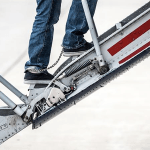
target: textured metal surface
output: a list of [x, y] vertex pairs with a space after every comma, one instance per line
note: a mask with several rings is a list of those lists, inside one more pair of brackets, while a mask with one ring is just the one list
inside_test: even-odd
[[[64, 111], [70, 107], [74, 105], [81, 100], [93, 92], [104, 86], [112, 80], [119, 76], [120, 75], [124, 72], [128, 70], [132, 67], [138, 63], [142, 60], [143, 60], [150, 55], [150, 48], [147, 49], [134, 58], [126, 63], [122, 66], [118, 68], [94, 84], [93, 84], [70, 99], [61, 105], [60, 104], [60, 108], [56, 107], [39, 118], [33, 122], [33, 129], [36, 128], [37, 128], [43, 124], [50, 119], [51, 119]], [[16, 118], [19, 117], [13, 114], [12, 110], [3, 109], [5, 110], [0, 110], [0, 120], [3, 120], [4, 122], [5, 123], [0, 122], [1, 123], [0, 128], [0, 135], [3, 135], [1, 134], [2, 132], [1, 131], [6, 131], [4, 135], [7, 135], [4, 137], [0, 138], [0, 144], [2, 143], [20, 131], [26, 127], [28, 126], [25, 124], [21, 124], [22, 122], [21, 118]], [[137, 11], [138, 12], [133, 14], [128, 18], [126, 18], [124, 22], [125, 24], [131, 20], [135, 17], [142, 12], [143, 12], [150, 7], [150, 1], [149, 3]], [[100, 41], [104, 39], [111, 34], [116, 31], [116, 27], [113, 27], [101, 36], [99, 38]], [[72, 58], [69, 58], [65, 63], [64, 62], [60, 68], [58, 68], [58, 69], [55, 74], [56, 74], [70, 62], [72, 61]], [[38, 84], [36, 88], [41, 88], [45, 87], [45, 85], [39, 86]], [[8, 131], [9, 128], [9, 133]]]
[[[70, 107], [74, 105], [82, 99], [84, 98], [98, 89], [102, 87], [120, 75], [125, 72], [130, 68], [137, 64], [142, 60], [143, 60], [150, 55], [150, 48], [148, 48], [124, 64], [111, 72], [102, 78], [98, 81], [88, 87], [72, 97], [65, 102], [58, 106], [60, 107], [55, 107], [49, 111], [45, 114], [33, 121], [33, 129], [40, 127], [43, 124], [54, 117], [58, 115]], [[148, 9], [150, 8], [150, 2], [144, 6], [125, 19], [121, 22], [123, 22], [122, 26], [126, 24]], [[109, 36], [117, 30], [115, 25], [115, 27], [113, 27], [109, 30], [99, 37], [99, 41], [101, 41]], [[71, 59], [68, 59], [56, 72], [55, 74], [71, 61]], [[134, 30], [136, 29], [131, 29]]]
[[15, 115], [11, 115], [7, 116], [0, 116], [0, 145], [7, 140], [22, 130], [28, 126], [30, 124], [27, 124], [24, 122], [23, 121], [19, 116]]
[[[20, 116], [16, 115], [14, 111], [10, 108], [6, 107], [1, 107], [0, 110], [0, 145], [7, 140], [25, 128], [29, 125], [30, 125], [30, 123], [28, 124], [25, 123]], [[19, 106], [21, 106], [20, 104]]]
[[99, 80], [99, 81], [92, 85], [87, 88], [73, 97], [69, 99], [64, 103], [58, 107], [56, 107], [52, 110], [49, 111], [45, 114], [33, 121], [33, 129], [35, 129], [39, 127], [50, 119], [54, 118], [56, 116], [75, 104], [87, 96], [100, 88], [104, 86], [111, 81], [116, 78], [123, 73], [127, 71], [134, 66], [146, 58], [150, 55], [150, 48], [147, 48], [147, 49], [129, 61], [123, 65], [107, 75], [103, 78]]

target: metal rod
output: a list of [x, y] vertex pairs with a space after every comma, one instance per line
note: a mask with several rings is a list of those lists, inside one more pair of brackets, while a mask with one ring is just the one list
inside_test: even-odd
[[12, 92], [23, 102], [26, 103], [28, 102], [27, 96], [24, 95], [12, 85], [0, 75], [0, 82]]
[[0, 91], [0, 99], [11, 108], [14, 109], [16, 106], [16, 104], [11, 100], [3, 93]]
[[95, 23], [93, 18], [92, 17], [93, 26], [94, 24], [94, 29], [96, 33], [96, 37], [98, 38], [98, 31], [97, 31]]
[[8, 98], [5, 94], [0, 91], [0, 99], [11, 108], [14, 112], [20, 116], [22, 116], [24, 112], [20, 107], [15, 104], [12, 100]]
[[89, 7], [87, 1], [88, 0], [81, 0], [82, 2], [83, 7], [87, 21], [89, 27], [93, 42], [96, 52], [96, 53], [100, 60], [99, 65], [100, 63], [100, 66], [106, 65], [105, 64], [101, 51], [97, 37], [98, 36], [95, 24], [90, 12]]

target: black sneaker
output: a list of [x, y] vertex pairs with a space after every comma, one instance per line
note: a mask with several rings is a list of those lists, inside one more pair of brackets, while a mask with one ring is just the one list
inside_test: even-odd
[[89, 50], [93, 47], [93, 44], [87, 42], [86, 44], [81, 47], [77, 49], [67, 49], [63, 48], [63, 52], [64, 50], [63, 55], [64, 56], [69, 57], [73, 56], [77, 56], [80, 55]]
[[39, 73], [32, 73], [28, 71], [25, 72], [24, 83], [27, 84], [49, 84], [49, 83], [54, 77], [54, 76], [50, 74], [46, 71]]

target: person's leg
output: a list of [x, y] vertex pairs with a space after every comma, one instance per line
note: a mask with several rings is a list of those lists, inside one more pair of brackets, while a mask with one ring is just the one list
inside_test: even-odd
[[[73, 0], [72, 5], [70, 9], [70, 10], [66, 26], [66, 33], [64, 37], [62, 47], [63, 45], [64, 51], [73, 52], [77, 50], [77, 51], [81, 49], [81, 50], [84, 49], [85, 51], [86, 45], [90, 48], [90, 44], [89, 46], [84, 38], [84, 35], [89, 29], [86, 19], [82, 4], [81, 0]], [[95, 12], [96, 6], [98, 0], [87, 0], [92, 17], [93, 17]]]
[[49, 61], [51, 49], [53, 38], [53, 33], [54, 29], [53, 25], [58, 22], [60, 13], [61, 1], [62, 0], [37, 0], [37, 14], [35, 18], [29, 44], [29, 52], [28, 50], [29, 56], [29, 61], [26, 62], [25, 66], [25, 70], [34, 69], [42, 69], [47, 68]]
[[26, 62], [25, 67], [25, 72], [24, 83], [30, 84], [33, 83], [47, 83], [54, 77], [46, 71], [41, 72], [37, 70], [39, 70], [47, 68], [49, 61], [51, 49], [53, 38], [53, 33], [54, 29], [53, 25], [58, 22], [60, 13], [61, 1], [62, 0], [37, 0], [37, 14], [35, 18], [29, 44], [29, 52], [28, 50], [29, 56], [29, 61]]

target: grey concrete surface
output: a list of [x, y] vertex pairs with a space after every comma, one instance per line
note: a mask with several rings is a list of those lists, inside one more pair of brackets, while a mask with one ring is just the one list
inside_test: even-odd
[[[101, 150], [150, 150], [150, 102], [149, 97], [150, 77], [150, 70], [149, 66], [150, 62], [150, 57], [120, 77], [113, 81], [105, 87], [96, 92], [65, 112], [49, 122], [37, 130], [33, 130], [29, 127], [12, 138], [0, 146], [0, 150], [39, 150], [43, 149], [58, 150]], [[27, 49], [30, 35], [35, 14], [36, 1], [30, 0], [0, 0], [0, 67], [0, 74], [2, 75], [22, 92], [28, 95], [28, 85], [23, 85], [24, 67], [24, 63], [28, 60]], [[121, 1], [117, 0], [99, 0], [95, 16], [96, 25], [98, 29], [99, 34], [101, 34], [107, 30], [115, 24], [129, 15], [147, 2], [149, 0], [125, 0]], [[71, 1], [63, 0], [62, 9], [62, 14], [59, 22], [55, 27], [55, 33], [53, 45], [50, 65], [54, 63], [58, 57], [61, 49], [61, 44], [65, 29], [65, 24]], [[2, 91], [17, 103], [21, 102], [10, 92], [0, 84], [0, 91]], [[49, 71], [53, 73], [56, 69], [66, 58], [62, 58], [59, 64], [53, 69]], [[86, 39], [91, 40], [89, 32], [88, 34], [87, 32]], [[4, 105], [0, 100], [0, 106]]]

